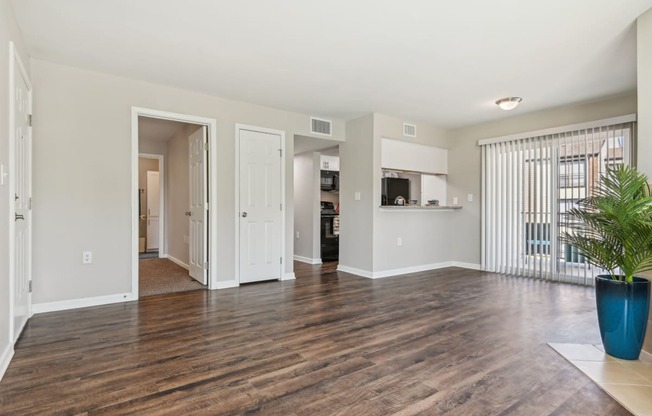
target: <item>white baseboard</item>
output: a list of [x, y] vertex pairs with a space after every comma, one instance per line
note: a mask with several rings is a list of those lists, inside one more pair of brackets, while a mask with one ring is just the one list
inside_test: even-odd
[[373, 278], [373, 273], [369, 271], [364, 270], [346, 266], [341, 264], [338, 264], [337, 269], [337, 271], [340, 271], [356, 275], [367, 278]]
[[342, 265], [338, 265], [337, 270], [357, 275], [363, 277], [375, 279], [412, 273], [427, 271], [450, 267], [457, 267], [475, 270], [480, 270], [481, 268], [479, 264], [449, 261], [450, 262], [444, 262], [414, 266], [396, 269], [372, 272], [365, 270], [357, 269]]
[[215, 285], [214, 289], [227, 289], [232, 288], [239, 287], [239, 283], [235, 280], [229, 280], [227, 281], [217, 281]]
[[297, 261], [313, 265], [323, 264], [321, 258], [315, 259], [297, 255], [292, 256], [296, 262]]
[[130, 301], [138, 299], [131, 293], [118, 294], [88, 298], [74, 299], [54, 302], [33, 304], [33, 309], [34, 313], [41, 313], [66, 310], [103, 305]]
[[166, 258], [180, 266], [187, 270], [189, 270], [189, 265], [174, 257], [168, 254], [164, 254], [166, 255], [161, 256], [161, 258]]
[[481, 266], [480, 264], [461, 262], [453, 261], [451, 267], [458, 267], [473, 270], [481, 270]]
[[14, 349], [12, 344], [8, 343], [0, 356], [0, 381], [1, 381], [9, 365], [14, 354]]
[[296, 279], [295, 274], [294, 272], [288, 272], [290, 273], [286, 273], [282, 276], [281, 281], [291, 280], [295, 280]]

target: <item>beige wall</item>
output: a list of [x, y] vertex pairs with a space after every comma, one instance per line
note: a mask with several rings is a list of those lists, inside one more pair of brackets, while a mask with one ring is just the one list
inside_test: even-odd
[[[648, 11], [640, 16], [637, 22], [637, 57], [638, 127], [638, 158], [637, 163], [640, 170], [652, 180], [652, 8]], [[650, 319], [648, 323], [647, 337], [644, 346], [645, 351], [652, 353], [652, 302], [651, 304]], [[652, 274], [647, 275], [652, 279]]]
[[[70, 67], [33, 59], [33, 81], [36, 89], [34, 134], [40, 139], [34, 149], [34, 185], [40, 202], [35, 207], [34, 213], [40, 220], [34, 223], [34, 304], [131, 292], [131, 107], [135, 106], [213, 118], [217, 119], [217, 162], [215, 179], [218, 191], [216, 225], [218, 230], [216, 251], [218, 264], [210, 266], [216, 268], [218, 281], [232, 281], [235, 273], [235, 202], [233, 197], [235, 182], [235, 123], [241, 123], [286, 131], [285, 167], [286, 171], [286, 259], [291, 259], [293, 252], [293, 186], [293, 140], [294, 134], [309, 135], [309, 115], [290, 112]], [[83, 265], [79, 262], [81, 250], [94, 250], [93, 265]], [[344, 138], [344, 122], [334, 119], [334, 138]], [[285, 271], [292, 272], [292, 261], [286, 261]], [[60, 235], [67, 235], [63, 243]]]
[[[294, 156], [294, 225], [295, 239], [294, 254], [315, 261], [321, 258], [319, 239], [319, 227], [315, 227], [315, 222], [319, 220], [319, 188], [320, 184], [319, 169], [319, 158], [320, 154], [317, 152], [307, 152]], [[299, 239], [295, 236], [299, 231]]]
[[[343, 179], [340, 183], [340, 234], [339, 267], [370, 272], [373, 268], [373, 213], [375, 209], [374, 205], [373, 162], [373, 138], [374, 118], [371, 114], [360, 118], [348, 121], [346, 125], [346, 142], [340, 144], [340, 174]], [[355, 200], [355, 192], [360, 192], [360, 200]]]
[[[7, 169], [9, 161], [8, 153], [9, 147], [8, 137], [6, 133], [9, 125], [9, 99], [8, 82], [9, 78], [8, 69], [10, 65], [9, 54], [9, 41], [14, 42], [29, 75], [30, 72], [30, 61], [23, 42], [22, 36], [18, 28], [10, 2], [6, 0], [0, 0], [0, 98], [0, 149], [0, 164]], [[0, 287], [0, 379], [4, 373], [3, 367], [13, 350], [10, 333], [10, 316], [9, 305], [10, 301], [9, 274], [9, 213], [10, 207], [9, 186], [6, 181], [4, 185], [0, 185], [0, 237]], [[35, 217], [33, 221], [35, 225], [39, 222]], [[34, 260], [39, 261], [35, 256]]]
[[[141, 206], [140, 215], [146, 215], [148, 206], [147, 205], [147, 196], [148, 192], [147, 183], [147, 171], [159, 171], [159, 161], [156, 159], [144, 158], [140, 157], [139, 160], [138, 170], [139, 174], [138, 180], [139, 184], [139, 189], [142, 189], [141, 196]], [[146, 237], [147, 230], [146, 221], [140, 220], [139, 223], [139, 237]]]
[[[455, 260], [450, 250], [449, 238], [452, 231], [449, 225], [454, 218], [459, 215], [461, 211], [382, 211], [378, 208], [381, 204], [381, 143], [382, 137], [444, 148], [450, 148], [449, 131], [423, 123], [417, 123], [417, 138], [403, 137], [403, 123], [407, 120], [380, 114], [374, 114], [373, 149], [373, 201], [374, 224], [373, 269], [375, 273], [418, 266], [425, 266]], [[402, 241], [402, 246], [396, 245], [399, 237]]]
[[[636, 94], [631, 94], [593, 102], [556, 108], [508, 118], [500, 121], [478, 125], [452, 131], [452, 143], [449, 154], [448, 198], [458, 197], [460, 202], [464, 203], [464, 207], [451, 223], [451, 258], [457, 261], [476, 264], [480, 264], [480, 237], [481, 225], [480, 221], [481, 201], [481, 159], [480, 148], [477, 144], [478, 140], [488, 138], [567, 125], [629, 114], [636, 113]], [[474, 195], [474, 202], [470, 203], [466, 202], [469, 193]]]

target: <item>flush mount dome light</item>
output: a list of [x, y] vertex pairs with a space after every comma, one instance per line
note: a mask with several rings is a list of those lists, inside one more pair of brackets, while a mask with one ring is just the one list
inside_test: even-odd
[[498, 105], [501, 109], [506, 110], [511, 110], [517, 107], [522, 100], [522, 98], [520, 97], [506, 97], [508, 98], [503, 98], [496, 101], [495, 104]]

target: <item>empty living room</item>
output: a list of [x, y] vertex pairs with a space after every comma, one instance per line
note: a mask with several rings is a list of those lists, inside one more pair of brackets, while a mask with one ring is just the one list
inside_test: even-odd
[[652, 415], [652, 0], [497, 1], [350, 1], [0, 0], [0, 236], [0, 342], [0, 415]]

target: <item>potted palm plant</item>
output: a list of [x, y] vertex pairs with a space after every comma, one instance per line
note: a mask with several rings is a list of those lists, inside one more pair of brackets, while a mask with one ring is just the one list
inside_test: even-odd
[[592, 195], [577, 202], [577, 206], [568, 211], [571, 222], [568, 230], [562, 234], [563, 241], [577, 248], [589, 263], [609, 273], [596, 276], [596, 302], [600, 331], [606, 354], [629, 361], [638, 359], [644, 341], [650, 305], [650, 281], [636, 275], [652, 270], [652, 199], [646, 177], [634, 168], [623, 165], [606, 171]]

